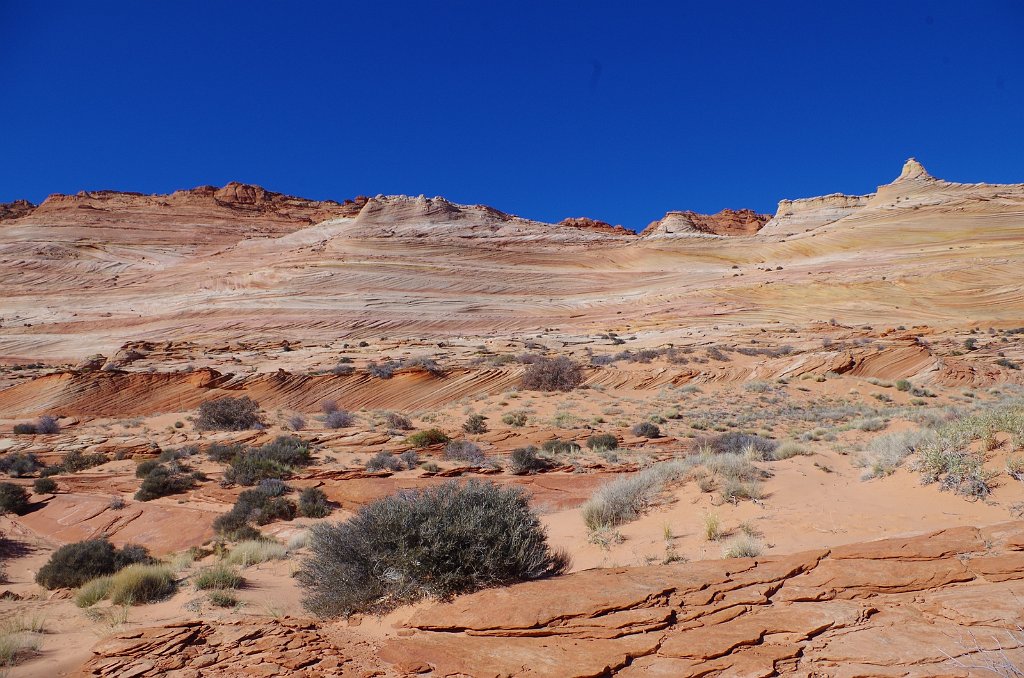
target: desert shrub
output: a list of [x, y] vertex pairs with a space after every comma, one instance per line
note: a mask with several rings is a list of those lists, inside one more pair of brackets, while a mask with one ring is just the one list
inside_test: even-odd
[[934, 437], [934, 433], [924, 429], [898, 432], [878, 436], [870, 441], [864, 454], [855, 459], [854, 464], [867, 469], [862, 477], [863, 480], [890, 475], [923, 445], [929, 443]]
[[12, 453], [0, 457], [0, 472], [6, 473], [13, 477], [21, 477], [30, 475], [44, 466], [33, 453]]
[[716, 514], [712, 513], [706, 513], [703, 519], [702, 528], [702, 533], [706, 541], [718, 541], [725, 534], [721, 526], [720, 520]]
[[320, 524], [311, 529], [310, 554], [296, 575], [305, 592], [304, 606], [324, 618], [361, 612], [383, 612], [426, 597], [447, 599], [459, 593], [557, 574], [568, 568], [568, 557], [549, 548], [544, 530], [521, 488], [473, 481], [463, 484], [452, 481], [427, 490], [394, 494], [363, 507], [354, 517], [340, 524]]
[[414, 433], [407, 437], [406, 441], [415, 448], [423, 448], [435, 445], [449, 442], [450, 438], [440, 430], [435, 428], [425, 430]]
[[1005, 357], [1002, 357], [996, 360], [996, 364], [1000, 366], [1005, 367], [1012, 370], [1020, 370], [1021, 368], [1019, 364]]
[[550, 465], [548, 461], [537, 456], [537, 448], [533, 446], [527, 446], [513, 449], [510, 455], [510, 462], [509, 469], [512, 474], [517, 475], [524, 475], [540, 471], [545, 469]]
[[310, 487], [304, 489], [299, 495], [298, 510], [300, 515], [311, 518], [323, 518], [330, 514], [332, 510], [326, 495], [320, 488]]
[[879, 417], [862, 417], [854, 420], [851, 424], [853, 427], [861, 431], [872, 432], [878, 431], [884, 429], [886, 425], [885, 421]]
[[328, 399], [321, 403], [321, 411], [326, 415], [340, 410], [338, 402], [332, 399]]
[[306, 425], [306, 420], [301, 414], [294, 414], [288, 418], [287, 424], [290, 430], [295, 431], [300, 431], [304, 429]]
[[157, 460], [162, 463], [166, 463], [188, 458], [198, 453], [198, 448], [195, 446], [187, 446], [182, 448], [167, 449], [162, 451], [158, 456]]
[[647, 438], [649, 439], [662, 437], [661, 430], [657, 425], [651, 422], [642, 422], [632, 426], [632, 432], [635, 436]]
[[251, 448], [233, 457], [224, 476], [225, 482], [248, 486], [254, 485], [265, 479], [281, 479], [289, 476], [295, 468], [307, 465], [311, 462], [311, 454], [308, 444], [294, 436], [279, 436], [273, 441], [256, 448]]
[[53, 416], [48, 415], [44, 415], [39, 418], [35, 426], [36, 432], [40, 434], [55, 434], [60, 432], [60, 427], [57, 421]]
[[772, 391], [772, 386], [770, 383], [763, 381], [751, 381], [744, 384], [743, 388], [747, 391], [753, 393], [766, 393]]
[[420, 462], [418, 454], [415, 450], [408, 450], [399, 454], [399, 458], [406, 468], [410, 470], [417, 468]]
[[526, 413], [521, 411], [507, 413], [502, 416], [502, 422], [513, 427], [520, 427], [525, 426], [528, 420], [528, 417]]
[[325, 415], [324, 420], [325, 428], [334, 429], [350, 427], [354, 424], [355, 418], [352, 414], [344, 410], [335, 409], [335, 410]]
[[572, 391], [584, 382], [584, 375], [581, 365], [567, 357], [562, 356], [555, 359], [541, 358], [527, 367], [522, 378], [522, 387], [528, 390], [545, 391]]
[[397, 369], [401, 367], [401, 363], [396, 361], [388, 361], [383, 363], [370, 362], [367, 366], [367, 372], [372, 376], [381, 379], [391, 379]]
[[217, 517], [213, 523], [214, 530], [219, 534], [230, 539], [252, 536], [253, 532], [252, 524], [264, 525], [278, 519], [291, 520], [296, 516], [296, 505], [286, 497], [274, 493], [274, 489], [264, 491], [261, 487], [242, 491], [238, 496], [235, 503], [230, 511]]
[[729, 432], [717, 436], [709, 437], [702, 437], [697, 440], [697, 447], [705, 448], [720, 454], [737, 454], [746, 453], [751, 450], [764, 459], [771, 459], [778, 445], [776, 441], [758, 435]]
[[159, 461], [153, 459], [149, 459], [138, 463], [135, 472], [135, 476], [138, 478], [145, 478], [152, 471], [160, 465]]
[[413, 428], [410, 420], [406, 417], [397, 413], [388, 413], [385, 417], [385, 423], [389, 429], [398, 430], [410, 430]]
[[586, 442], [587, 447], [592, 450], [609, 450], [616, 449], [619, 444], [618, 439], [614, 434], [599, 434], [591, 435]]
[[246, 396], [236, 398], [224, 397], [204, 402], [199, 406], [196, 427], [200, 430], [212, 430], [239, 431], [261, 427], [258, 403]]
[[583, 505], [582, 512], [584, 522], [591, 531], [610, 528], [636, 519], [652, 505], [668, 483], [678, 480], [690, 469], [690, 464], [680, 461], [672, 461], [656, 464], [634, 474], [625, 475], [601, 486]]
[[191, 475], [173, 470], [163, 465], [157, 465], [145, 476], [139, 489], [135, 495], [135, 499], [141, 501], [148, 501], [165, 496], [181, 493], [193, 488], [196, 484], [195, 478]]
[[235, 443], [212, 443], [207, 448], [206, 453], [208, 458], [212, 461], [220, 463], [227, 463], [243, 452], [244, 448], [241, 444]]
[[13, 433], [17, 435], [33, 435], [37, 433], [36, 425], [31, 423], [21, 423], [13, 425]]
[[557, 438], [543, 443], [541, 447], [545, 452], [555, 455], [566, 454], [570, 455], [579, 453], [581, 449], [577, 443], [570, 441], [565, 441]]
[[807, 450], [803, 446], [796, 442], [787, 440], [779, 444], [772, 454], [771, 460], [785, 460], [796, 456], [800, 456], [808, 454]]
[[87, 608], [107, 598], [109, 594], [112, 581], [112, 576], [106, 575], [89, 581], [82, 586], [76, 593], [74, 598], [76, 606], [83, 608]]
[[257, 487], [259, 491], [269, 497], [276, 497], [281, 496], [287, 493], [292, 489], [280, 479], [271, 478], [260, 481]]
[[29, 493], [22, 487], [13, 483], [3, 481], [0, 485], [0, 514], [12, 513], [20, 515], [26, 512], [29, 506]]
[[330, 372], [337, 376], [347, 376], [352, 374], [355, 372], [355, 368], [351, 365], [347, 364], [340, 364], [331, 368]]
[[402, 465], [400, 461], [391, 454], [382, 450], [376, 454], [367, 461], [366, 466], [366, 471], [378, 471], [382, 470], [397, 471], [402, 470]]
[[752, 500], [761, 499], [763, 496], [760, 486], [756, 481], [746, 481], [735, 478], [726, 477], [723, 481], [719, 492], [720, 496], [724, 502], [736, 504], [745, 499]]
[[133, 605], [154, 602], [167, 597], [175, 592], [177, 585], [172, 569], [168, 565], [158, 564], [132, 564], [114, 574], [111, 578], [108, 596], [114, 605]]
[[84, 454], [80, 451], [76, 450], [72, 450], [63, 455], [60, 466], [63, 471], [67, 473], [73, 473], [89, 469], [108, 462], [109, 458], [102, 453]]
[[455, 440], [450, 442], [446, 445], [444, 454], [445, 458], [455, 460], [468, 462], [473, 464], [480, 465], [486, 461], [486, 457], [481, 450], [479, 446], [470, 441], [464, 440]]
[[249, 540], [238, 543], [228, 554], [226, 559], [228, 563], [244, 567], [272, 560], [277, 560], [285, 558], [287, 554], [287, 550], [285, 546], [274, 541], [262, 540]]
[[33, 489], [36, 494], [51, 494], [57, 491], [57, 483], [51, 478], [37, 478], [33, 484]]
[[900, 379], [895, 382], [896, 389], [903, 392], [910, 391], [912, 387], [912, 383], [908, 380], [904, 379]]
[[756, 538], [745, 534], [736, 537], [727, 544], [723, 550], [723, 558], [755, 558], [761, 555], [763, 551], [763, 545]]
[[469, 434], [482, 434], [487, 432], [488, 428], [485, 422], [486, 417], [480, 414], [471, 414], [462, 427], [463, 431]]
[[408, 360], [404, 366], [422, 369], [428, 372], [434, 376], [442, 376], [445, 372], [443, 367], [433, 359], [425, 356], [421, 356]]
[[209, 592], [207, 598], [212, 605], [223, 608], [232, 607], [236, 606], [239, 601], [238, 597], [230, 590], [216, 589]]
[[201, 570], [192, 576], [192, 583], [197, 590], [226, 589], [236, 589], [241, 587], [245, 581], [244, 577], [238, 573], [234, 567], [222, 561]]
[[47, 589], [64, 588], [76, 588], [95, 578], [112, 574], [129, 565], [152, 563], [152, 558], [144, 547], [136, 545], [127, 545], [122, 549], [118, 549], [105, 539], [95, 539], [63, 545], [56, 550], [36, 574], [36, 582]]

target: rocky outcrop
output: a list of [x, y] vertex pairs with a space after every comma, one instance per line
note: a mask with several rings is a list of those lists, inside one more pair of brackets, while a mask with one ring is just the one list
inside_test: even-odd
[[36, 205], [26, 200], [16, 200], [9, 203], [0, 203], [0, 221], [11, 220], [20, 218], [29, 214], [36, 209]]
[[987, 529], [957, 528], [918, 537], [892, 539], [798, 554], [638, 568], [593, 570], [554, 579], [485, 591], [421, 610], [406, 625], [415, 633], [389, 641], [380, 652], [384, 661], [416, 661], [430, 666], [435, 675], [597, 676], [602, 675], [640, 676], [772, 675], [893, 676], [970, 675], [956, 666], [997, 659], [997, 641], [1011, 662], [1024, 660], [1024, 636], [1015, 630], [1019, 612], [1015, 597], [1024, 589], [1024, 522]]
[[668, 212], [665, 217], [652, 223], [641, 233], [641, 237], [654, 238], [699, 235], [739, 236], [756, 234], [771, 219], [771, 215], [759, 214], [749, 209], [734, 210], [724, 209], [713, 215], [700, 214], [692, 211], [676, 211]]
[[523, 676], [561, 678], [631, 676], [788, 675], [811, 676], [971, 676], [986, 666], [1024, 666], [1024, 635], [1019, 632], [1019, 600], [1024, 591], [1024, 521], [981, 529], [967, 527], [787, 555], [630, 568], [599, 569], [462, 596], [449, 603], [424, 605], [395, 631], [363, 635], [359, 627], [287, 618], [274, 620], [255, 617], [229, 621], [193, 621], [121, 632], [97, 644], [82, 676], [183, 676], [265, 675], [310, 676], [330, 673], [352, 675], [370, 665], [382, 676]]
[[557, 226], [589, 230], [617, 235], [630, 236], [634, 235], [634, 233], [620, 225], [613, 226], [607, 222], [591, 219], [587, 217], [578, 217], [574, 218], [566, 218], [559, 222]]
[[835, 193], [825, 196], [792, 200], [781, 200], [776, 214], [765, 225], [761, 232], [765, 235], [789, 235], [813, 230], [851, 215], [867, 205], [871, 195], [857, 196]]
[[319, 631], [314, 621], [288, 618], [278, 619], [252, 617], [231, 623], [191, 620], [116, 634], [93, 648], [94, 657], [78, 672], [82, 676], [196, 678], [203, 676], [269, 676], [282, 675], [299, 676], [350, 675], [347, 671], [359, 668]]

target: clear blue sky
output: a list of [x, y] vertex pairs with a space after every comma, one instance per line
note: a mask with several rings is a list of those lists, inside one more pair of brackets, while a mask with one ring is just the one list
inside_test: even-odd
[[151, 193], [238, 180], [306, 197], [338, 199], [376, 193], [439, 194], [458, 202], [484, 203], [542, 221], [585, 215], [638, 229], [672, 208], [711, 212], [728, 207], [774, 211], [777, 200], [834, 192], [865, 193], [896, 176], [905, 157], [916, 156], [936, 176], [961, 181], [1024, 182], [1024, 6], [1023, 2], [501, 2], [489, 0], [466, 2], [48, 2], [0, 0], [0, 202], [89, 189], [118, 189]]

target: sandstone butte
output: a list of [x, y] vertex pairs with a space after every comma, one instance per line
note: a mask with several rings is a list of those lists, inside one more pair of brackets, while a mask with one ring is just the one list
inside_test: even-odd
[[[774, 216], [743, 209], [708, 215], [673, 210], [638, 234], [588, 216], [549, 224], [438, 197], [362, 196], [340, 202], [302, 199], [238, 183], [152, 195], [96, 191], [0, 205], [0, 461], [29, 453], [51, 466], [78, 452], [98, 460], [91, 468], [54, 475], [57, 492], [31, 495], [30, 511], [0, 516], [5, 577], [0, 587], [0, 618], [43, 621], [7, 669], [11, 676], [546, 676], [1019, 676], [1024, 669], [1024, 274], [1024, 184], [956, 183], [935, 178], [911, 158], [895, 180], [870, 193], [781, 200]], [[527, 490], [553, 545], [573, 557], [567, 574], [400, 608], [385, 615], [319, 620], [304, 610], [292, 572], [309, 552], [302, 535], [316, 522], [343, 520], [376, 498], [454, 477], [518, 484]], [[258, 445], [284, 433], [312, 444], [315, 463], [293, 473], [289, 486], [321, 488], [336, 509], [327, 519], [276, 520], [260, 529], [289, 548], [285, 557], [240, 568], [246, 582], [234, 606], [218, 607], [191, 583], [198, 570], [215, 562], [213, 520], [231, 507], [242, 488], [220, 482], [226, 466], [197, 454], [192, 464], [205, 478], [185, 492], [149, 501], [135, 501], [137, 463], [166, 451], [219, 442]], [[178, 593], [152, 605], [76, 607], [73, 590], [42, 590], [33, 577], [59, 545], [100, 536], [142, 546], [175, 564]], [[690, 458], [731, 431], [780, 441], [791, 453], [756, 458], [739, 495], [710, 460], [656, 492], [637, 518], [605, 533], [587, 532], [581, 507], [599, 487], [658, 462]], [[367, 469], [371, 456], [411, 451], [406, 432], [384, 422], [387, 412], [402, 413], [415, 431], [433, 427], [477, 443], [493, 464], [452, 460], [439, 445], [418, 450], [420, 467]], [[215, 397], [246, 395], [259, 402], [265, 429], [212, 433], [193, 426], [198, 405]], [[570, 357], [584, 365], [584, 386], [568, 393], [522, 391], [523, 353]], [[954, 440], [957, 451], [979, 463], [975, 484], [928, 481], [919, 457], [928, 440]], [[582, 448], [553, 454], [543, 472], [513, 476], [506, 463], [512, 450], [557, 439]], [[12, 427], [46, 415], [57, 418], [59, 433], [15, 435]], [[353, 425], [329, 429], [320, 411], [330, 401], [355, 414]], [[609, 453], [584, 446], [592, 433], [613, 433], [622, 449]], [[469, 435], [460, 428], [471, 412], [486, 416], [487, 431]], [[657, 422], [661, 437], [638, 436], [634, 423]], [[33, 476], [3, 478], [31, 490]]]

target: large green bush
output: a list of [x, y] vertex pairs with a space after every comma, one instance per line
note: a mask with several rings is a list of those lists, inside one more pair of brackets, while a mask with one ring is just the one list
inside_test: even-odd
[[548, 548], [545, 531], [521, 488], [471, 481], [462, 485], [452, 480], [429, 490], [404, 492], [380, 499], [362, 508], [353, 518], [338, 524], [323, 523], [312, 528], [309, 546], [312, 555], [304, 561], [296, 576], [305, 592], [304, 604], [312, 613], [327, 617], [363, 612], [381, 612], [427, 597], [446, 599], [460, 593], [561, 573], [568, 567], [568, 556]]
[[95, 578], [112, 574], [134, 563], [152, 564], [152, 559], [145, 547], [130, 544], [119, 550], [105, 539], [95, 539], [63, 545], [55, 551], [47, 563], [41, 567], [36, 576], [36, 582], [48, 589], [63, 588], [76, 588]]
[[28, 510], [29, 502], [29, 494], [23, 487], [9, 482], [4, 482], [0, 484], [0, 514], [8, 513], [12, 513], [20, 515], [24, 513]]
[[266, 479], [280, 479], [288, 477], [294, 468], [307, 465], [311, 462], [309, 445], [297, 437], [289, 436], [280, 436], [273, 441], [259, 447], [246, 450], [233, 456], [230, 461], [230, 467], [225, 474], [225, 481], [248, 486], [254, 485]]
[[261, 425], [258, 403], [244, 396], [239, 398], [224, 397], [202, 403], [199, 407], [198, 416], [196, 420], [196, 428], [200, 430], [215, 430], [236, 431], [257, 428]]

